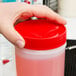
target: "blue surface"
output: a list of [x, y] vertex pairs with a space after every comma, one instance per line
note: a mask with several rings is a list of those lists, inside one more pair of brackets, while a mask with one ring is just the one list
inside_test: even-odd
[[16, 2], [16, 0], [2, 0], [2, 2]]

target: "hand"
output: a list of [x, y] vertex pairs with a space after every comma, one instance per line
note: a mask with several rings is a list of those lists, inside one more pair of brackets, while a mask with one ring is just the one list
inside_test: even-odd
[[21, 19], [26, 19], [33, 16], [40, 18], [44, 18], [48, 19], [52, 21], [54, 21], [60, 24], [64, 24], [65, 26], [66, 22], [64, 19], [54, 12], [49, 8], [47, 6], [39, 5], [31, 5], [24, 3], [14, 2], [16, 3], [0, 3], [0, 33], [4, 35], [9, 41], [20, 48], [23, 48], [25, 44], [25, 41], [24, 40], [14, 28], [14, 22], [15, 24], [16, 20]]

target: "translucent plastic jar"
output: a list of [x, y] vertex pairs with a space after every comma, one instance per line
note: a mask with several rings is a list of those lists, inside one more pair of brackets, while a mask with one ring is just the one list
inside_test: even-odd
[[19, 24], [15, 26], [15, 29], [22, 35], [26, 42], [26, 44], [24, 48], [22, 49], [20, 49], [16, 47], [16, 62], [17, 72], [17, 76], [64, 76], [64, 69], [65, 57], [65, 53], [66, 37], [66, 30], [64, 26], [63, 25], [59, 25], [48, 21], [46, 20], [29, 20], [31, 21], [27, 21], [20, 23]]

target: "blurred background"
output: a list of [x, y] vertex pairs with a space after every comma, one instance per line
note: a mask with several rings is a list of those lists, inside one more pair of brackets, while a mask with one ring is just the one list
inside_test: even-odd
[[[66, 49], [67, 47], [66, 52], [65, 67], [65, 76], [76, 76], [76, 0], [0, 0], [0, 2], [5, 2], [3, 3], [8, 2], [25, 2], [29, 4], [34, 4], [38, 5], [36, 4], [42, 5], [46, 5], [51, 9], [56, 12], [60, 15], [67, 20], [67, 25], [65, 25], [67, 29], [67, 45]], [[0, 76], [7, 76], [5, 75], [10, 76], [16, 76], [15, 60], [15, 49], [13, 45], [6, 39], [5, 39], [3, 35], [0, 34]]]

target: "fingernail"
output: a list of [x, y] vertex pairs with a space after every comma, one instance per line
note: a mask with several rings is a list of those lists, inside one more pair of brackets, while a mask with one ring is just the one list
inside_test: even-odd
[[24, 41], [20, 40], [17, 40], [16, 42], [16, 46], [20, 47], [18, 48], [23, 48], [25, 44]]
[[62, 21], [64, 25], [68, 23], [67, 22], [63, 17], [63, 21]]
[[68, 24], [67, 23], [67, 21], [64, 21], [64, 25]]
[[64, 25], [68, 24], [67, 23], [65, 20], [62, 21], [57, 22]]

